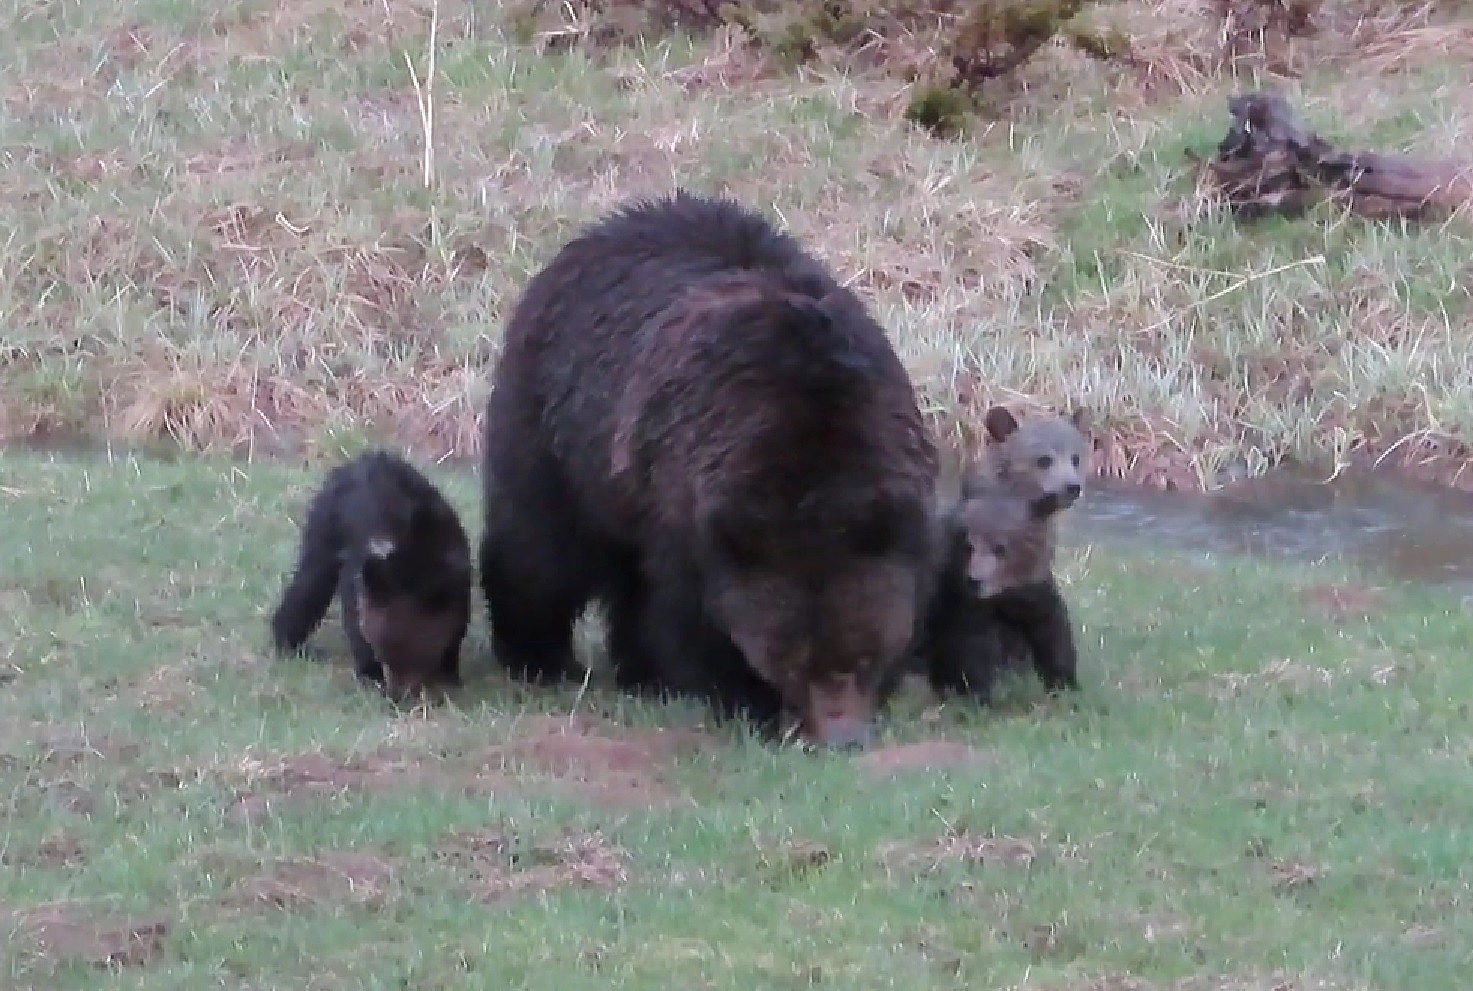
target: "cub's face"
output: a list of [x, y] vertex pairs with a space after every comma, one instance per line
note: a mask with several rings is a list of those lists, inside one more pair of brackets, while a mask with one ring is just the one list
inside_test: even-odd
[[386, 600], [378, 600], [359, 592], [359, 624], [361, 632], [383, 669], [385, 695], [398, 704], [430, 689], [455, 687], [442, 669], [443, 655], [463, 623], [462, 613], [447, 604], [432, 608], [407, 596], [399, 596]]
[[1055, 415], [1029, 416], [1018, 422], [1004, 407], [994, 407], [985, 418], [990, 445], [985, 456], [990, 463], [991, 473], [1028, 498], [1035, 514], [1047, 516], [1072, 507], [1082, 495], [1088, 468], [1090, 441], [1083, 431], [1082, 412], [1067, 418]]
[[967, 499], [957, 510], [956, 530], [962, 553], [966, 583], [977, 599], [991, 598], [1015, 588], [1046, 579], [1051, 567], [1048, 521], [1035, 515], [1027, 501], [1016, 496], [1000, 494], [984, 494]]

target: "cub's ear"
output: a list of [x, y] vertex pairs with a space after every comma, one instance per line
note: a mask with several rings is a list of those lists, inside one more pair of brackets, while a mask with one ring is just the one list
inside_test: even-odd
[[984, 426], [991, 441], [998, 443], [1005, 441], [1018, 427], [1017, 420], [1008, 409], [999, 405], [990, 407], [984, 418]]
[[1089, 433], [1089, 424], [1085, 409], [1081, 406], [1076, 406], [1068, 416], [1069, 421], [1076, 429], [1085, 434]]

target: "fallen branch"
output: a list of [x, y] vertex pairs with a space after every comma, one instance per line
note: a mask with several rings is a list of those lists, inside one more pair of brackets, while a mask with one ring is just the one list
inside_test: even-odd
[[1285, 99], [1273, 94], [1255, 93], [1230, 96], [1227, 105], [1233, 121], [1212, 159], [1204, 161], [1196, 154], [1188, 153], [1215, 192], [1240, 219], [1251, 220], [1271, 215], [1295, 217], [1325, 200], [1343, 201], [1352, 213], [1368, 218], [1398, 218], [1420, 221], [1441, 221], [1473, 203], [1473, 169], [1459, 163], [1380, 153], [1339, 151], [1303, 124]]

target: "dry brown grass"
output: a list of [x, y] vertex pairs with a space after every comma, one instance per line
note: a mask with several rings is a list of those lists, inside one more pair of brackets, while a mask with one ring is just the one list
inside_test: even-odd
[[7, 24], [16, 48], [6, 80], [3, 265], [0, 437], [77, 433], [257, 453], [332, 451], [366, 438], [403, 445], [424, 458], [476, 455], [486, 376], [505, 311], [527, 277], [575, 227], [627, 197], [665, 193], [675, 182], [745, 198], [791, 226], [864, 293], [889, 326], [943, 438], [971, 444], [978, 412], [993, 401], [1085, 404], [1099, 429], [1101, 471], [1163, 485], [1199, 487], [1297, 455], [1336, 463], [1359, 451], [1429, 463], [1447, 477], [1462, 469], [1473, 412], [1473, 369], [1457, 331], [1466, 305], [1468, 226], [1461, 218], [1438, 230], [1403, 232], [1334, 215], [1260, 232], [1236, 229], [1192, 185], [1181, 150], [1210, 148], [1227, 124], [1223, 95], [1254, 81], [1228, 70], [1293, 73], [1290, 97], [1322, 132], [1348, 146], [1458, 154], [1473, 122], [1473, 76], [1458, 54], [1473, 38], [1468, 24], [1410, 5], [1324, 4], [1315, 34], [1278, 40], [1204, 0], [1125, 1], [1095, 10], [1090, 23], [1131, 35], [1130, 57], [1103, 63], [1060, 44], [1045, 49], [998, 90], [999, 121], [977, 121], [968, 139], [938, 142], [903, 120], [912, 84], [863, 61], [779, 68], [729, 28], [696, 42], [548, 55], [514, 42], [492, 15], [463, 0], [354, 0], [338, 4], [235, 0], [168, 21], [143, 4], [87, 6], [68, 0], [64, 32], [14, 7]]

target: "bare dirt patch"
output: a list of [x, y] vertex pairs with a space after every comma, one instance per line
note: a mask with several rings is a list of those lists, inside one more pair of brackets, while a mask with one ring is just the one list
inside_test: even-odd
[[162, 916], [118, 916], [92, 912], [77, 906], [54, 903], [21, 914], [18, 920], [22, 944], [29, 944], [32, 951], [57, 963], [81, 963], [97, 967], [147, 967], [163, 954], [164, 942], [173, 924]]
[[244, 768], [247, 785], [236, 790], [227, 813], [233, 817], [256, 821], [284, 803], [328, 798], [350, 792], [379, 792], [424, 787], [470, 795], [487, 795], [502, 791], [549, 791], [612, 808], [646, 807], [675, 800], [680, 794], [668, 779], [666, 766], [678, 756], [699, 750], [705, 738], [693, 732], [663, 729], [633, 730], [590, 718], [573, 719], [544, 717], [531, 721], [528, 731], [514, 740], [473, 753], [440, 758], [383, 752], [343, 759], [320, 753], [291, 755], [267, 764], [252, 762]]
[[559, 789], [568, 789], [601, 805], [637, 807], [674, 800], [679, 794], [668, 778], [667, 768], [676, 759], [702, 751], [709, 738], [692, 731], [662, 728], [636, 729], [620, 726], [594, 716], [572, 717], [541, 717], [531, 722], [527, 733], [516, 742], [486, 752], [492, 765], [551, 775]]
[[477, 831], [453, 834], [435, 853], [436, 859], [452, 865], [481, 902], [494, 902], [510, 896], [570, 887], [611, 889], [628, 882], [627, 857], [623, 850], [611, 844], [599, 833], [566, 836], [548, 843], [537, 844], [526, 850], [519, 850], [510, 838], [501, 833]]
[[1383, 596], [1374, 589], [1346, 584], [1316, 584], [1303, 589], [1304, 600], [1316, 611], [1332, 619], [1340, 619], [1354, 617], [1370, 617], [1380, 612], [1384, 604]]
[[245, 775], [251, 784], [238, 790], [228, 805], [227, 816], [252, 821], [264, 817], [280, 804], [327, 798], [348, 792], [371, 792], [392, 790], [430, 781], [439, 786], [458, 787], [471, 794], [504, 782], [487, 782], [475, 776], [457, 779], [442, 765], [383, 754], [341, 759], [320, 753], [290, 755], [268, 765], [247, 766]]
[[79, 838], [71, 834], [63, 832], [48, 837], [30, 849], [8, 850], [0, 855], [0, 863], [9, 866], [22, 866], [52, 868], [74, 867], [86, 863], [87, 857], [85, 846]]
[[1040, 853], [1037, 844], [1025, 839], [1003, 835], [983, 835], [961, 829], [951, 830], [936, 840], [923, 843], [908, 841], [885, 844], [880, 851], [881, 859], [893, 868], [901, 868], [923, 872], [933, 870], [948, 861], [975, 864], [1029, 867]]
[[78, 581], [64, 581], [55, 577], [42, 580], [0, 583], [0, 603], [14, 607], [17, 611], [35, 609], [55, 609], [68, 614], [75, 612], [86, 605], [83, 586]]
[[909, 744], [901, 744], [878, 748], [865, 752], [856, 759], [858, 766], [867, 773], [881, 777], [890, 777], [909, 772], [948, 767], [973, 766], [992, 766], [997, 762], [996, 754], [960, 743], [944, 741], [923, 741]]
[[336, 851], [309, 858], [290, 858], [273, 862], [259, 875], [247, 878], [232, 885], [223, 898], [226, 905], [239, 908], [270, 907], [281, 909], [294, 909], [327, 904], [351, 904], [373, 908], [383, 907], [397, 869], [390, 859], [371, 853]]

